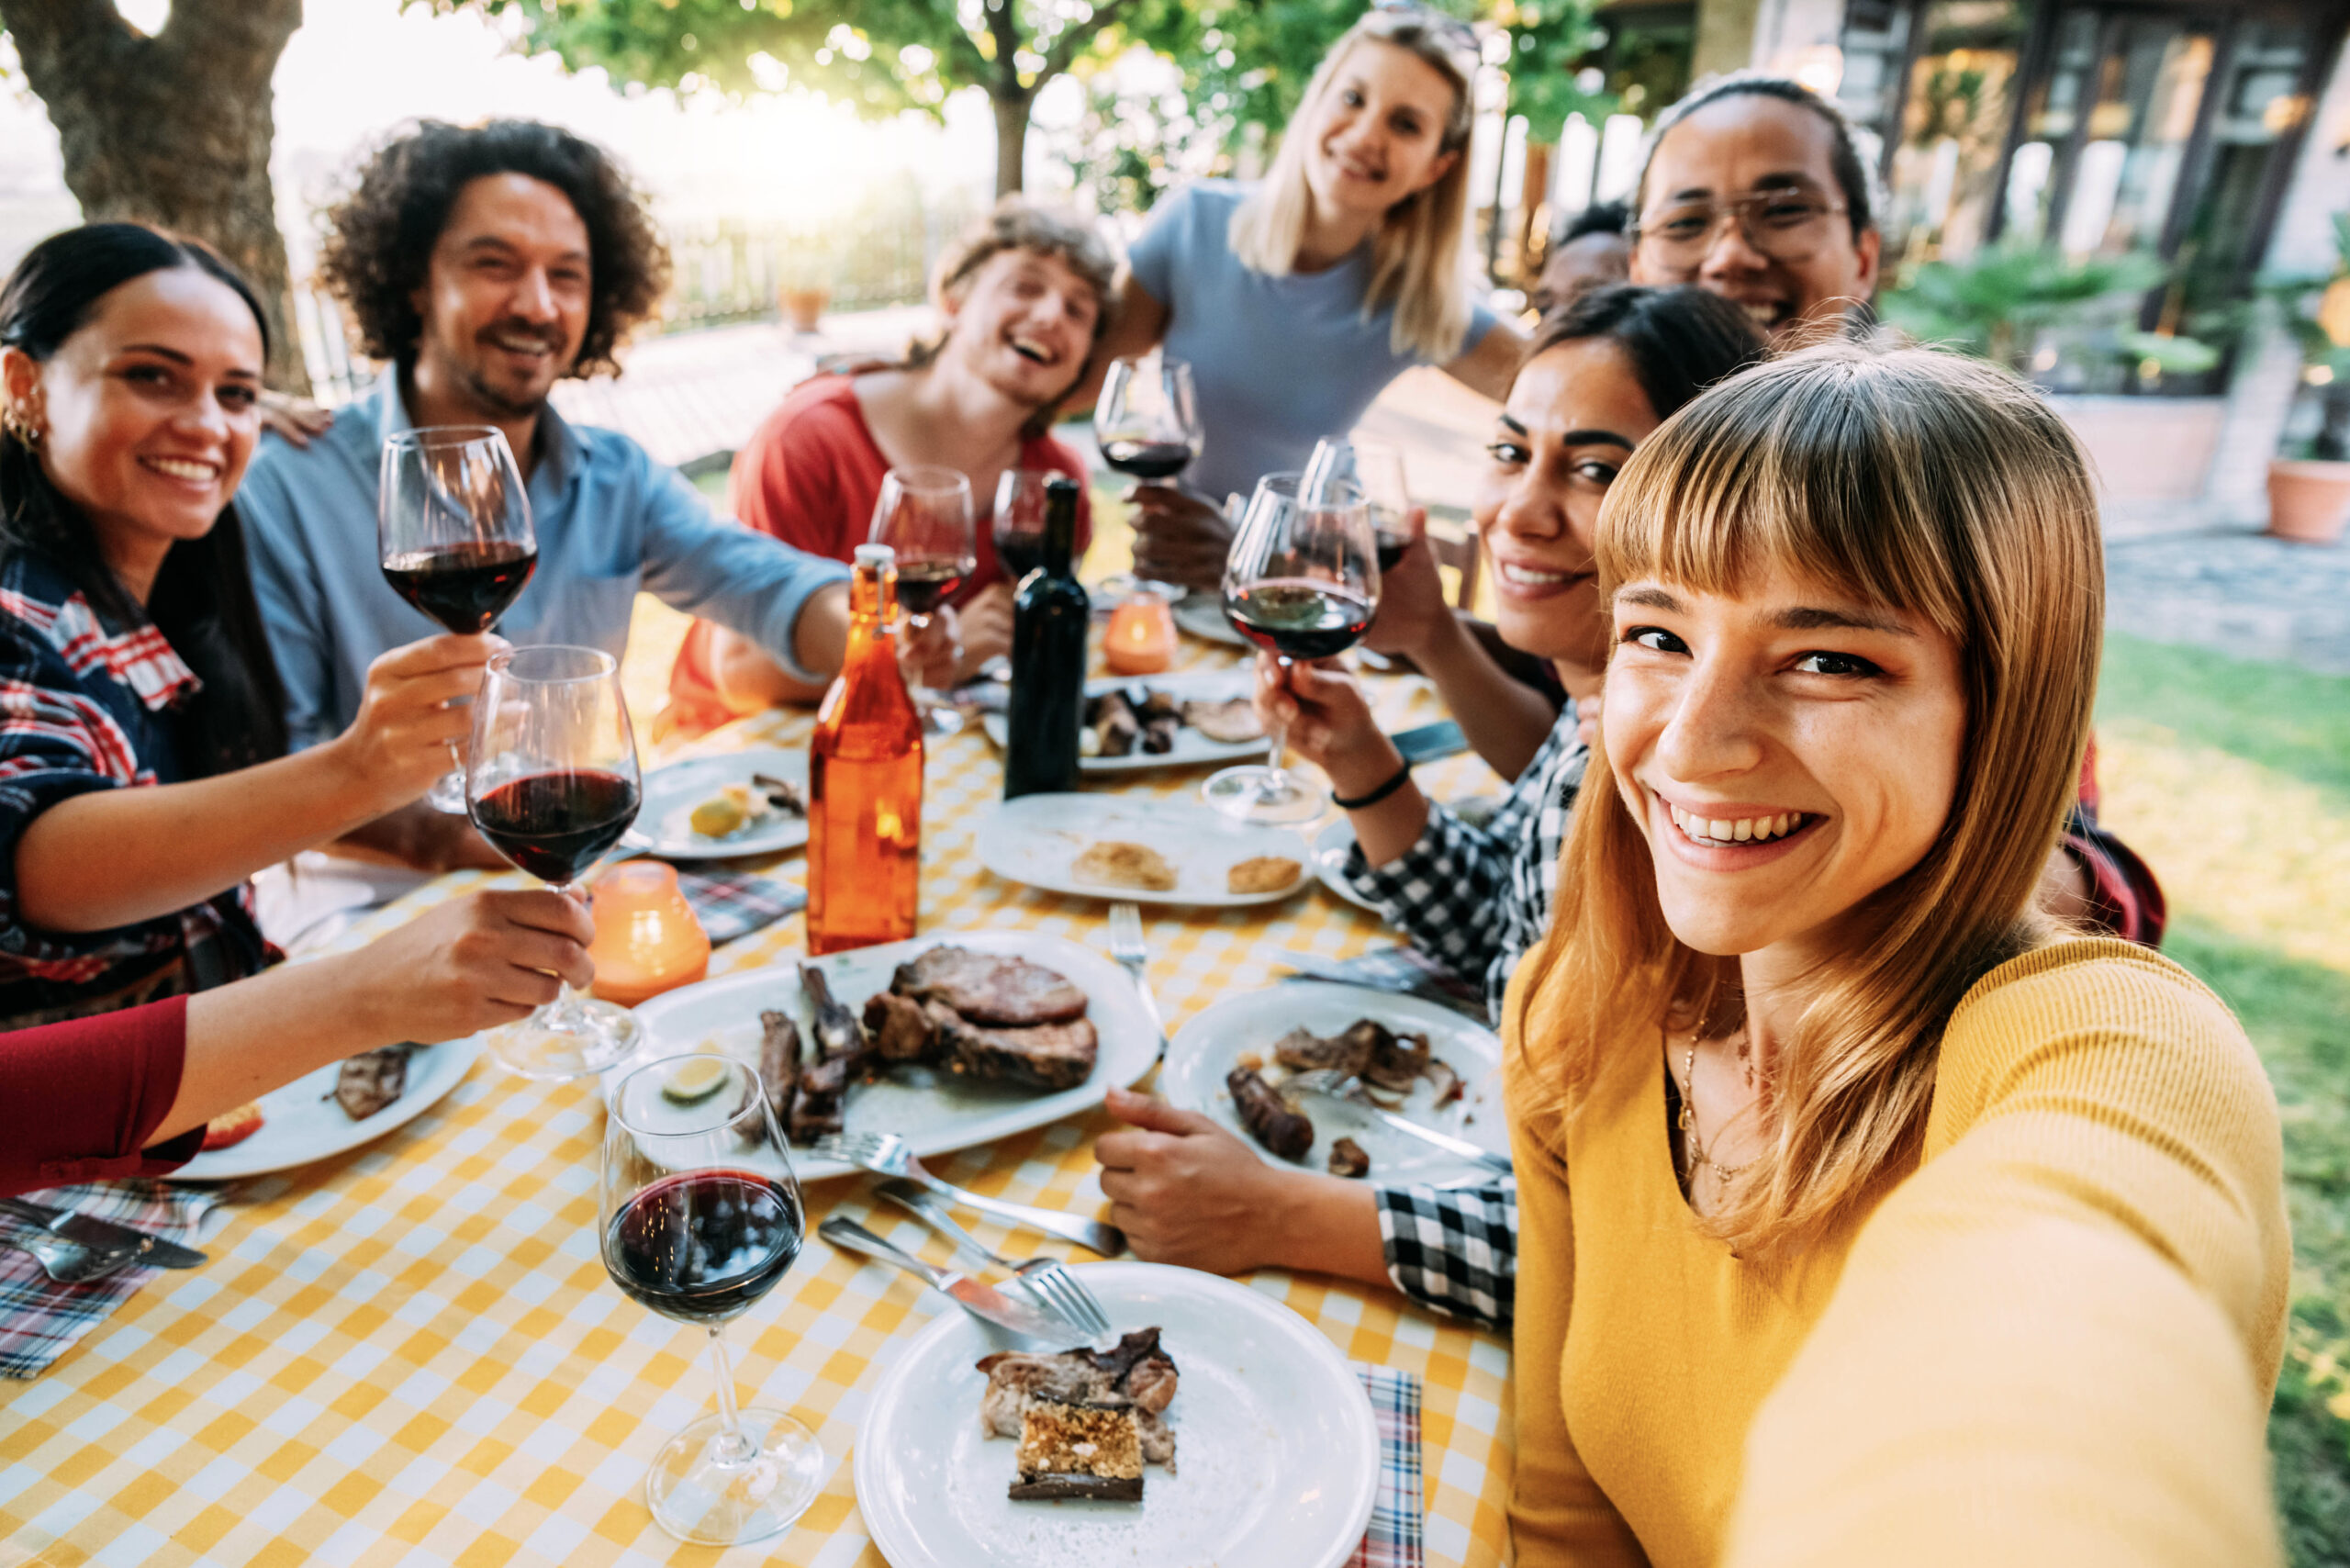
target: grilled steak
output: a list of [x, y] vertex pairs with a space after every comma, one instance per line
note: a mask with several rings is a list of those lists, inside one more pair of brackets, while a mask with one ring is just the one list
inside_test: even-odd
[[1103, 1353], [1084, 1347], [1058, 1353], [995, 1352], [975, 1363], [989, 1378], [981, 1405], [982, 1428], [993, 1436], [1022, 1437], [1024, 1414], [1033, 1402], [1133, 1409], [1144, 1459], [1175, 1472], [1175, 1440], [1162, 1417], [1177, 1391], [1177, 1367], [1158, 1344], [1158, 1327], [1129, 1331], [1113, 1350]]
[[1351, 1137], [1339, 1137], [1332, 1144], [1327, 1159], [1327, 1167], [1331, 1174], [1348, 1178], [1359, 1178], [1368, 1174], [1371, 1163], [1368, 1153]]
[[1141, 733], [1141, 725], [1131, 706], [1121, 692], [1110, 691], [1091, 700], [1087, 704], [1085, 721], [1097, 737], [1097, 756], [1118, 757], [1130, 754]]
[[770, 1108], [779, 1125], [789, 1128], [800, 1070], [801, 1040], [796, 1022], [786, 1013], [764, 1009], [760, 1014], [762, 1032], [758, 1070]]
[[404, 1043], [380, 1047], [346, 1059], [341, 1066], [333, 1098], [353, 1121], [364, 1121], [397, 1101], [404, 1092], [408, 1057], [414, 1047]]
[[1371, 1047], [1367, 1039], [1359, 1037], [1355, 1027], [1335, 1036], [1319, 1036], [1301, 1025], [1278, 1040], [1273, 1047], [1274, 1060], [1279, 1066], [1299, 1071], [1330, 1069], [1347, 1075], [1359, 1075], [1368, 1064]]
[[920, 1064], [933, 1060], [940, 1047], [938, 1025], [926, 1014], [923, 1003], [888, 991], [869, 996], [864, 1009], [864, 1024], [872, 1042], [874, 1058], [879, 1065]]
[[1143, 752], [1152, 755], [1164, 755], [1171, 751], [1181, 726], [1181, 718], [1173, 714], [1158, 714], [1147, 719], [1144, 723], [1140, 744]]
[[1087, 994], [1058, 972], [1022, 959], [979, 953], [955, 946], [940, 946], [927, 950], [897, 969], [890, 990], [917, 1001], [940, 1002], [974, 1025], [1020, 1026], [1067, 1023], [1083, 1018], [1088, 1007]]
[[1282, 1159], [1302, 1160], [1315, 1138], [1310, 1119], [1291, 1107], [1256, 1071], [1237, 1066], [1227, 1076], [1226, 1084], [1243, 1125], [1260, 1145]]
[[790, 1114], [789, 1137], [794, 1143], [811, 1144], [822, 1136], [840, 1132], [844, 1126], [844, 1097], [848, 1083], [860, 1073], [866, 1052], [866, 1038], [856, 1018], [833, 998], [821, 970], [810, 964], [800, 967], [803, 990], [816, 1007], [812, 1034], [816, 1050], [811, 1059], [803, 1062]]
[[940, 1058], [949, 1070], [981, 1081], [1015, 1082], [1054, 1090], [1074, 1088], [1088, 1080], [1098, 1056], [1098, 1034], [1091, 1021], [1081, 1018], [1070, 1022], [1014, 1028], [992, 1028], [971, 1024], [939, 1002], [930, 1002], [922, 1005], [936, 1030]]

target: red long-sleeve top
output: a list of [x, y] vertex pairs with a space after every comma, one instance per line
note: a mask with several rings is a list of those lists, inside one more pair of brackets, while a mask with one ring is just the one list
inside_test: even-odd
[[167, 1174], [198, 1152], [204, 1130], [201, 1126], [151, 1148], [147, 1143], [175, 1101], [184, 1065], [187, 998], [181, 996], [127, 1010], [0, 1034], [0, 1196], [73, 1182]]

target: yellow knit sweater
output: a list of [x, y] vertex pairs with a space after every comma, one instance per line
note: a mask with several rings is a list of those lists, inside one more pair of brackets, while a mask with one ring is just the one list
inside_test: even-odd
[[[2289, 1265], [2277, 1114], [2263, 1069], [2225, 1005], [2174, 963], [2120, 941], [2077, 939], [2003, 964], [1968, 991], [1947, 1028], [1921, 1158], [1842, 1229], [1770, 1268], [1739, 1260], [1701, 1231], [1675, 1183], [1661, 1052], [1652, 1025], [1628, 1031], [1577, 1116], [1536, 1113], [1543, 1086], [1509, 1083], [1521, 1210], [1516, 1341], [1517, 1465], [1511, 1513], [1518, 1565], [2252, 1565], [2276, 1561], [2263, 1421], [2280, 1362]], [[1505, 1016], [1513, 1045], [1559, 1026], [1564, 998], [1514, 985]]]

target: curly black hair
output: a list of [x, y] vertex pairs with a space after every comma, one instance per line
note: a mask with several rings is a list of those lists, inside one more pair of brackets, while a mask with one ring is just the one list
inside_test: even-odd
[[466, 128], [429, 119], [383, 145], [363, 164], [351, 194], [329, 213], [318, 272], [358, 323], [363, 353], [380, 360], [412, 365], [423, 326], [411, 297], [425, 282], [431, 256], [461, 190], [474, 178], [517, 173], [554, 186], [565, 195], [588, 230], [591, 302], [581, 350], [565, 375], [578, 377], [618, 368], [613, 351], [633, 328], [651, 314], [667, 289], [671, 261], [640, 195], [619, 164], [602, 149], [555, 126], [502, 118]]

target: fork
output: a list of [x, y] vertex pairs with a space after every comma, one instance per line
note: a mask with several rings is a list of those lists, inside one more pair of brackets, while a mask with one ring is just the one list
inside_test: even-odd
[[1163, 1058], [1169, 1045], [1161, 1015], [1145, 977], [1149, 955], [1142, 926], [1138, 905], [1131, 902], [1113, 902], [1109, 915], [1109, 930], [1112, 956], [1132, 977], [1142, 1007], [1158, 1034], [1158, 1056]]
[[1368, 1114], [1387, 1126], [1459, 1157], [1474, 1161], [1494, 1173], [1507, 1174], [1515, 1170], [1511, 1159], [1467, 1140], [1438, 1131], [1382, 1108], [1370, 1101], [1359, 1076], [1326, 1067], [1295, 1073], [1283, 1083], [1283, 1089], [1337, 1098]]
[[890, 1132], [829, 1135], [817, 1142], [812, 1151], [821, 1157], [838, 1159], [882, 1176], [911, 1179], [943, 1197], [968, 1208], [1084, 1246], [1104, 1258], [1114, 1257], [1125, 1249], [1125, 1238], [1116, 1227], [1080, 1216], [987, 1197], [942, 1182], [924, 1170], [903, 1137]]
[[94, 1246], [58, 1238], [35, 1228], [12, 1227], [0, 1235], [0, 1244], [32, 1255], [53, 1282], [69, 1284], [92, 1282], [111, 1275], [133, 1262], [141, 1249], [133, 1243], [110, 1247]]
[[1040, 1305], [1062, 1316], [1091, 1338], [1107, 1338], [1113, 1330], [1095, 1294], [1059, 1260], [1042, 1257], [1017, 1261], [991, 1252], [963, 1228], [933, 1194], [911, 1181], [894, 1178], [878, 1185], [877, 1193], [908, 1210], [954, 1243], [957, 1253], [975, 1262], [990, 1263], [1012, 1272]]

